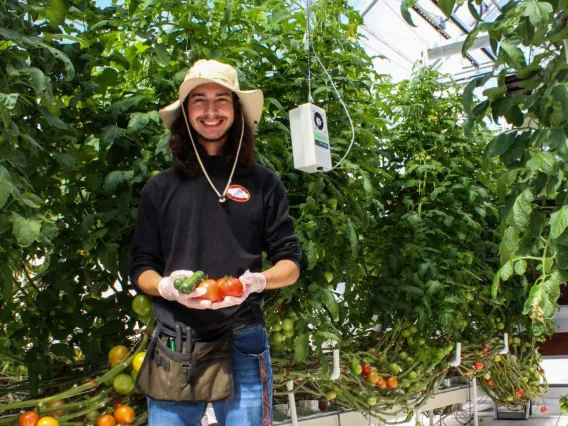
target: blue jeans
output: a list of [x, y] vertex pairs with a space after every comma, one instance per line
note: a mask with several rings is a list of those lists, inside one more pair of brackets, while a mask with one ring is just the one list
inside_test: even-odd
[[[267, 333], [262, 325], [256, 324], [234, 332], [233, 343], [233, 362], [234, 396], [233, 400], [222, 402], [212, 403], [219, 426], [272, 426], [272, 372]], [[148, 398], [149, 426], [201, 426], [201, 420], [206, 410], [207, 403], [164, 402]]]

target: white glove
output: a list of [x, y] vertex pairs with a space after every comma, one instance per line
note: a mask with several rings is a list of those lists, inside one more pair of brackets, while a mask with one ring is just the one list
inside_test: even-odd
[[158, 290], [162, 298], [171, 301], [175, 301], [188, 307], [194, 309], [205, 309], [210, 307], [211, 303], [209, 300], [197, 299], [206, 293], [206, 289], [201, 288], [197, 288], [191, 293], [186, 295], [178, 291], [174, 286], [174, 281], [179, 278], [183, 278], [191, 276], [194, 272], [185, 270], [178, 270], [173, 272], [167, 277], [161, 279], [158, 285]]
[[251, 273], [248, 269], [244, 274], [239, 277], [239, 281], [243, 284], [243, 293], [241, 297], [226, 296], [223, 301], [213, 303], [210, 307], [210, 309], [219, 309], [228, 307], [238, 305], [245, 301], [251, 293], [261, 293], [265, 288], [267, 283], [264, 275], [260, 273]]

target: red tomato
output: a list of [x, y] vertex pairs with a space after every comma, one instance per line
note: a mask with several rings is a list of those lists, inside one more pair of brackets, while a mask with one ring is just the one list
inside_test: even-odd
[[547, 407], [543, 406], [544, 407], [541, 407], [540, 411], [542, 412], [540, 413], [546, 414], [547, 412]]
[[241, 297], [243, 293], [243, 286], [241, 282], [237, 278], [233, 277], [225, 277], [218, 280], [217, 284], [221, 293], [223, 297], [226, 296]]
[[478, 371], [483, 369], [484, 367], [484, 363], [480, 362], [475, 362], [474, 365], [475, 370]]
[[367, 375], [371, 373], [371, 366], [367, 364], [364, 364], [362, 367], [362, 373], [365, 375]]
[[487, 379], [486, 382], [487, 385], [492, 388], [494, 387], [494, 381], [491, 379]]
[[32, 411], [27, 411], [20, 416], [18, 420], [18, 425], [21, 426], [36, 426], [40, 417], [39, 416], [36, 412]]
[[207, 291], [206, 295], [200, 296], [200, 298], [209, 300], [213, 303], [218, 301], [222, 299], [222, 296], [218, 286], [217, 282], [211, 279], [207, 279], [209, 280], [205, 280], [198, 285], [198, 288], [205, 288]]

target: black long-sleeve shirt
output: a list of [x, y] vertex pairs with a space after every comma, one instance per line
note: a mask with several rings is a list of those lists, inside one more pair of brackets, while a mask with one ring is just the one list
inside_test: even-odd
[[[153, 270], [165, 277], [177, 270], [201, 270], [211, 278], [218, 279], [228, 275], [238, 277], [248, 269], [252, 272], [261, 272], [263, 250], [272, 264], [287, 258], [299, 265], [301, 255], [299, 241], [294, 232], [293, 220], [289, 214], [285, 189], [278, 176], [265, 167], [255, 164], [248, 173], [233, 177], [230, 193], [232, 197], [221, 203], [203, 175], [191, 179], [184, 176], [172, 168], [153, 176], [144, 187], [133, 244], [130, 277], [131, 282], [139, 292], [138, 279], [144, 271]], [[235, 322], [248, 322], [259, 321], [252, 313], [260, 304], [263, 294], [253, 293], [242, 305], [216, 310], [194, 310], [159, 297], [153, 297], [153, 309], [158, 318], [171, 328], [177, 320], [191, 326], [198, 337], [205, 338], [215, 336], [234, 326]], [[219, 167], [220, 157], [205, 157], [204, 161], [208, 174], [219, 192], [223, 191], [228, 179], [227, 171]]]

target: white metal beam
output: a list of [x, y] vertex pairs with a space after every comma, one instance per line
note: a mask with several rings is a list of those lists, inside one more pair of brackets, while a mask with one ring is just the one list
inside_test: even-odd
[[[427, 56], [429, 60], [435, 60], [440, 58], [452, 56], [457, 54], [461, 54], [462, 47], [464, 43], [465, 39], [438, 46], [427, 49]], [[476, 38], [469, 50], [473, 50], [482, 48], [490, 45], [489, 35], [485, 35], [480, 37]]]

